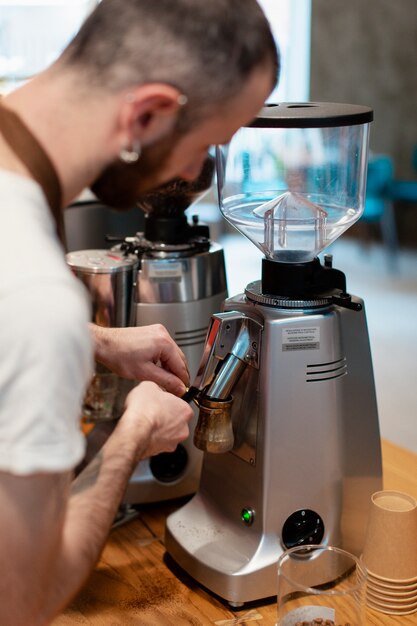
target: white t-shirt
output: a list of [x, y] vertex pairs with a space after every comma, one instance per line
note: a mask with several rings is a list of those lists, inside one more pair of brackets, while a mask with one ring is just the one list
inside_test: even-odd
[[85, 440], [80, 428], [81, 405], [87, 383], [93, 371], [92, 342], [88, 328], [90, 318], [90, 306], [86, 290], [72, 274], [66, 263], [64, 251], [55, 234], [55, 225], [41, 188], [32, 180], [0, 169], [0, 457], [0, 469], [18, 475], [24, 475], [39, 472], [58, 472], [72, 469], [82, 458], [85, 450]]

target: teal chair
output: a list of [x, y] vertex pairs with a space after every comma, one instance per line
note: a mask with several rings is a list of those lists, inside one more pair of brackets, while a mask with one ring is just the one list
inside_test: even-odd
[[392, 186], [394, 178], [394, 167], [392, 158], [386, 155], [376, 155], [370, 157], [368, 164], [366, 193], [364, 213], [361, 217], [361, 221], [370, 224], [378, 224], [380, 228], [383, 242], [393, 259], [398, 250], [398, 236], [392, 195]]
[[[417, 204], [417, 180], [392, 180], [390, 187], [390, 195], [393, 201], [403, 201]], [[417, 146], [415, 146], [411, 155], [411, 162], [414, 169], [417, 173]]]

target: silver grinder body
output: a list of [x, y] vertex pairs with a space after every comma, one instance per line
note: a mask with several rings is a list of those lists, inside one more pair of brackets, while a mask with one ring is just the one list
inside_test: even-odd
[[[71, 252], [67, 256], [67, 261], [71, 269], [89, 291], [92, 305], [92, 321], [101, 326], [111, 327], [144, 326], [157, 323], [163, 324], [186, 356], [191, 378], [195, 376], [212, 314], [220, 309], [227, 294], [226, 274], [223, 249], [217, 243], [210, 243], [204, 251], [196, 252], [185, 245], [183, 251], [159, 252], [142, 252], [139, 257], [133, 254], [124, 255], [119, 246], [111, 250], [84, 250]], [[136, 504], [171, 499], [195, 493], [198, 487], [203, 454], [192, 444], [192, 436], [196, 423], [198, 413], [196, 408], [190, 427], [190, 437], [179, 445], [175, 452], [162, 454], [140, 462], [133, 473], [123, 499], [124, 504]], [[121, 416], [126, 395], [136, 382], [119, 378], [119, 391], [113, 414], [114, 421], [105, 423], [97, 423], [87, 437], [87, 451], [84, 465], [94, 456], [111, 433], [117, 419]], [[105, 367], [97, 363], [96, 369], [103, 371]]]
[[[252, 301], [242, 294], [225, 301], [224, 312], [234, 312], [256, 322], [262, 329], [256, 364], [249, 362], [231, 393], [233, 398], [232, 415], [234, 438], [234, 449], [224, 454], [205, 453], [199, 490], [192, 500], [168, 518], [166, 528], [166, 548], [177, 563], [205, 587], [234, 605], [276, 595], [276, 567], [279, 556], [286, 548], [297, 544], [299, 530], [305, 533], [306, 543], [322, 543], [340, 546], [358, 555], [362, 550], [371, 494], [382, 487], [380, 439], [373, 372], [365, 312], [351, 310], [333, 304], [316, 308], [287, 309]], [[360, 299], [353, 297], [352, 301], [364, 305]]]
[[[220, 309], [227, 294], [226, 276], [223, 249], [217, 243], [211, 243], [207, 251], [191, 254], [152, 252], [141, 256], [139, 269], [134, 286], [131, 319], [131, 326], [144, 326], [156, 323], [162, 323], [186, 356], [191, 379], [195, 376], [205, 342], [207, 330], [212, 314]], [[193, 432], [197, 422], [198, 412], [195, 407], [194, 416], [190, 424], [190, 437], [180, 444], [174, 453], [163, 454], [140, 462], [131, 477], [124, 498], [124, 502], [131, 503], [150, 502], [180, 497], [194, 493], [198, 488], [203, 454], [193, 444]]]

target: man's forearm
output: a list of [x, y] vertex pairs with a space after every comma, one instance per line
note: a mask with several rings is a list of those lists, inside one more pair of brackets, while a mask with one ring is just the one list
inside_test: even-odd
[[[139, 454], [137, 447], [137, 433], [133, 439], [128, 430], [120, 421], [115, 431], [98, 454], [73, 483], [64, 524], [61, 551], [61, 558], [57, 559], [58, 569], [54, 574], [52, 582], [53, 587], [44, 606], [44, 617], [46, 623], [74, 597], [86, 580], [99, 557], [114, 519], [119, 504], [123, 496], [127, 482], [137, 462]], [[149, 435], [144, 426], [143, 441], [143, 450], [145, 449]]]
[[137, 463], [143, 458], [171, 450], [189, 435], [188, 423], [194, 413], [189, 405], [150, 382], [145, 382], [133, 388], [127, 397], [125, 413], [97, 456], [71, 486], [71, 473], [67, 471], [48, 473], [42, 472], [27, 476], [16, 476], [8, 472], [0, 472], [0, 505], [3, 512], [0, 518], [0, 530], [3, 537], [0, 592], [0, 623], [16, 626], [46, 626], [72, 599], [86, 580], [99, 557], [130, 476]]
[[102, 362], [105, 357], [106, 353], [108, 349], [108, 344], [109, 336], [106, 328], [97, 325], [93, 323], [89, 323], [89, 327], [91, 335], [93, 339], [93, 345], [96, 361]]

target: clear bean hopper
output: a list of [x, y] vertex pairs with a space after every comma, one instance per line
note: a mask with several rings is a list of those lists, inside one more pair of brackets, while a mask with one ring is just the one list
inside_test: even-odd
[[258, 247], [269, 260], [288, 263], [302, 263], [311, 260], [360, 218], [364, 208], [369, 126], [373, 116], [369, 108], [355, 105], [312, 103], [289, 104], [267, 106], [250, 127], [241, 128], [229, 145], [218, 148], [217, 166], [220, 207], [226, 219]]

